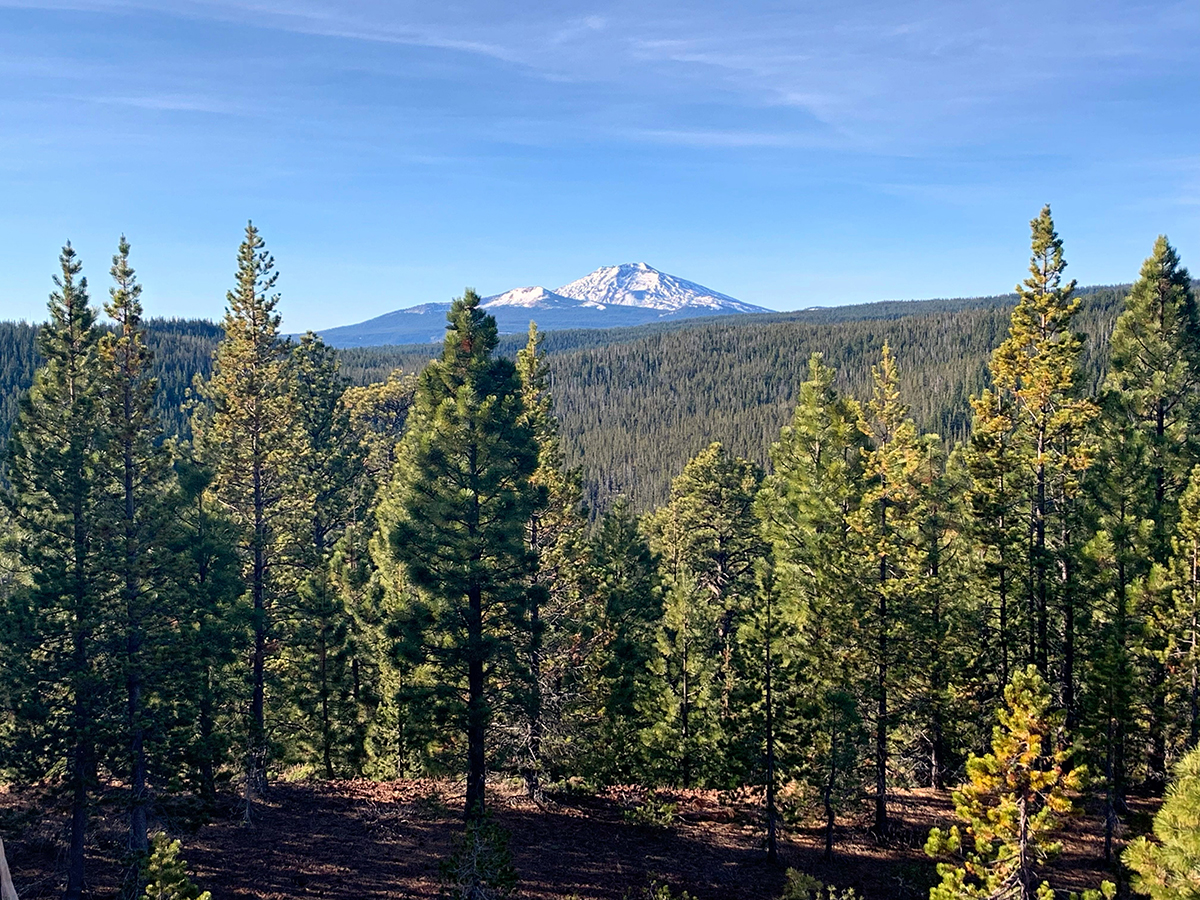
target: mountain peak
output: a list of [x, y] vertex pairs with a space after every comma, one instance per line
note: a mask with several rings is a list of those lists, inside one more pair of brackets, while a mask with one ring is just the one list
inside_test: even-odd
[[[480, 305], [495, 317], [501, 333], [523, 332], [533, 318], [543, 330], [629, 326], [673, 318], [767, 311], [760, 307], [742, 302], [701, 285], [661, 272], [643, 261], [598, 268], [590, 274], [553, 291], [541, 286], [522, 287], [484, 298]], [[320, 332], [332, 346], [360, 346], [440, 340], [445, 328], [440, 320], [449, 303], [432, 303], [386, 313], [371, 320]]]
[[603, 308], [609, 306], [631, 306], [671, 313], [686, 309], [717, 310], [732, 312], [758, 312], [760, 308], [712, 290], [702, 285], [664, 273], [643, 262], [633, 262], [599, 268], [585, 277], [556, 289], [555, 294], [576, 300], [582, 305]]

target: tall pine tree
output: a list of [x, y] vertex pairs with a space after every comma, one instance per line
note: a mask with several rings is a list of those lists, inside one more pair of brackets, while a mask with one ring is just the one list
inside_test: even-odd
[[223, 324], [225, 335], [215, 354], [212, 375], [200, 390], [209, 405], [198, 407], [192, 426], [198, 451], [213, 473], [210, 491], [213, 499], [240, 530], [246, 588], [251, 609], [250, 696], [247, 727], [246, 766], [247, 818], [254, 797], [265, 791], [270, 750], [267, 720], [268, 658], [281, 607], [294, 601], [301, 571], [299, 567], [310, 543], [311, 486], [303, 477], [301, 459], [306, 450], [285, 366], [287, 349], [280, 337], [274, 262], [256, 228], [250, 222], [239, 250], [236, 287], [227, 293], [227, 309]]
[[397, 626], [401, 654], [411, 665], [424, 667], [429, 677], [424, 683], [409, 681], [409, 697], [437, 720], [466, 732], [466, 816], [475, 821], [484, 815], [487, 735], [497, 705], [520, 704], [528, 692], [531, 677], [527, 660], [520, 659], [519, 648], [527, 645], [529, 576], [534, 562], [524, 539], [531, 516], [545, 504], [545, 490], [530, 482], [538, 464], [538, 444], [525, 414], [520, 379], [512, 362], [492, 357], [497, 341], [496, 320], [479, 308], [480, 297], [471, 290], [452, 304], [442, 356], [422, 372], [395, 479], [385, 502], [391, 507], [390, 550], [404, 570], [406, 598]]
[[79, 900], [85, 888], [85, 844], [91, 798], [96, 776], [98, 742], [111, 710], [114, 663], [111, 647], [111, 582], [101, 559], [110, 530], [104, 491], [109, 437], [102, 405], [103, 375], [97, 350], [99, 336], [78, 257], [68, 243], [60, 256], [61, 272], [49, 301], [49, 320], [38, 333], [39, 350], [44, 361], [22, 402], [9, 444], [10, 511], [21, 533], [20, 552], [32, 578], [20, 636], [28, 642], [21, 652], [36, 665], [26, 671], [42, 688], [30, 686], [17, 711], [18, 721], [28, 724], [26, 751], [43, 774], [65, 762], [71, 810], [65, 900]]
[[1095, 404], [1083, 395], [1083, 382], [1079, 369], [1083, 338], [1070, 329], [1081, 305], [1073, 281], [1065, 282], [1062, 244], [1047, 205], [1031, 223], [1031, 259], [1028, 278], [1017, 286], [1018, 302], [1013, 311], [1008, 337], [993, 353], [990, 366], [992, 389], [975, 402], [976, 428], [987, 440], [975, 443], [974, 471], [988, 479], [987, 488], [996, 492], [991, 498], [976, 497], [976, 509], [984, 512], [989, 542], [999, 552], [1008, 551], [1014, 533], [1004, 516], [1018, 507], [1024, 511], [1020, 529], [1025, 545], [1020, 573], [1004, 565], [1003, 573], [1015, 575], [1021, 585], [1024, 647], [1017, 660], [1032, 662], [1060, 691], [1070, 719], [1075, 715], [1075, 644], [1077, 636], [1078, 574], [1074, 556], [1084, 543], [1078, 516], [1079, 480], [1091, 461], [1090, 425], [1097, 413]]
[[169, 449], [162, 444], [160, 427], [153, 408], [158, 383], [149, 375], [150, 358], [140, 299], [141, 287], [129, 262], [130, 246], [122, 235], [111, 269], [114, 282], [105, 311], [117, 327], [100, 339], [99, 351], [102, 364], [109, 438], [105, 463], [106, 474], [115, 483], [110, 490], [112, 530], [105, 549], [106, 565], [112, 570], [120, 625], [120, 654], [125, 678], [125, 716], [122, 766], [129, 782], [129, 847], [135, 884], [149, 847], [147, 824], [150, 765], [148, 744], [156, 731], [152, 709], [170, 708], [170, 698], [164, 704], [162, 670], [166, 648], [176, 643], [179, 621], [187, 612], [174, 588], [179, 575], [177, 520], [180, 499]]
[[782, 777], [804, 782], [819, 795], [825, 821], [825, 856], [832, 858], [836, 815], [861, 796], [860, 760], [865, 756], [867, 736], [862, 724], [862, 710], [869, 697], [861, 687], [869, 680], [867, 642], [861, 626], [868, 615], [867, 585], [872, 575], [858, 530], [853, 529], [865, 488], [859, 405], [833, 389], [834, 372], [813, 354], [791, 424], [785, 426], [770, 453], [774, 472], [765, 479], [757, 501], [764, 536], [771, 548], [779, 612], [774, 624], [780, 650], [774, 663], [772, 724]]

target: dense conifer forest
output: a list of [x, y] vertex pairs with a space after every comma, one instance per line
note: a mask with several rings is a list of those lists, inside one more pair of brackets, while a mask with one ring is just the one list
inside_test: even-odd
[[[770, 315], [748, 315], [636, 327], [547, 333], [543, 344], [568, 466], [581, 468], [589, 509], [602, 512], [620, 494], [642, 512], [666, 501], [672, 478], [693, 455], [715, 439], [734, 452], [769, 466], [768, 450], [791, 415], [810, 353], [819, 351], [838, 373], [838, 387], [861, 399], [870, 391], [870, 369], [886, 338], [904, 363], [907, 375], [902, 390], [918, 426], [959, 442], [970, 432], [970, 398], [986, 384], [988, 355], [1004, 334], [1015, 295], [965, 300], [890, 302]], [[188, 393], [194, 377], [207, 378], [222, 329], [203, 320], [147, 320], [147, 342], [153, 352], [152, 373], [160, 385], [155, 408], [167, 434], [189, 436]], [[427, 363], [437, 348], [411, 346], [338, 349], [339, 374], [347, 383], [360, 386], [386, 381], [393, 371], [416, 373]], [[17, 396], [31, 383], [36, 357], [34, 329], [25, 323], [0, 323], [0, 345], [8, 349], [0, 375], [0, 435], [5, 434], [15, 414]], [[1082, 362], [1093, 388], [1102, 371], [1104, 346], [1127, 289], [1121, 286], [1080, 289], [1083, 306], [1076, 322], [1088, 337]], [[526, 337], [503, 335], [496, 352], [514, 360]]]
[[[1195, 898], [1200, 724], [1200, 328], [1194, 284], [1167, 238], [1158, 238], [1131, 287], [1075, 290], [1048, 206], [1031, 223], [1031, 264], [1014, 297], [802, 313], [598, 333], [503, 337], [470, 289], [452, 305], [443, 346], [334, 352], [315, 337], [282, 335], [275, 263], [257, 229], [248, 224], [222, 324], [145, 320], [130, 244], [120, 239], [100, 305], [70, 244], [63, 250], [46, 323], [0, 331], [7, 438], [0, 526], [0, 770], [7, 795], [37, 790], [59, 825], [53, 883], [37, 896], [93, 897], [98, 809], [118, 810], [122, 838], [106, 851], [122, 896], [203, 897], [180, 858], [202, 823], [235, 815], [252, 836], [277, 809], [282, 784], [421, 778], [462, 780], [461, 824], [441, 870], [444, 897], [511, 897], [521, 877], [493, 808], [502, 790], [519, 790], [536, 809], [615, 789], [640, 792], [623, 820], [647, 840], [677, 825], [677, 809], [653, 793], [663, 788], [749, 798], [764, 866], [789, 858], [791, 834], [815, 827], [825, 860], [836, 858], [847, 824], [864, 819], [882, 855], [912, 849], [898, 806], [918, 789], [954, 808], [916, 840], [932, 860], [917, 891], [931, 900], [1131, 896]], [[1064, 827], [1083, 816], [1101, 839], [1086, 875], [1055, 866]], [[782, 864], [772, 882], [790, 899], [859, 897], [851, 884], [825, 884]], [[673, 888], [659, 883], [645, 897], [670, 900]]]

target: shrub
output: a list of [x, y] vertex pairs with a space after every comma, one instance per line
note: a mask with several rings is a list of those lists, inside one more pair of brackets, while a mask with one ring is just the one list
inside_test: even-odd
[[153, 836], [151, 850], [145, 864], [144, 879], [146, 883], [145, 896], [151, 900], [212, 900], [209, 891], [201, 891], [189, 878], [186, 867], [186, 861], [180, 858], [181, 841], [171, 840], [164, 834], [160, 833]]
[[668, 802], [659, 803], [652, 799], [645, 803], [624, 811], [623, 816], [625, 821], [630, 824], [657, 829], [668, 829], [675, 823], [677, 812], [676, 804]]
[[510, 850], [508, 832], [493, 821], [488, 815], [481, 820], [468, 822], [451, 855], [442, 865], [443, 889], [441, 895], [445, 900], [498, 900], [512, 896], [517, 886], [517, 877]]
[[858, 900], [858, 896], [852, 888], [847, 888], [840, 890], [802, 872], [789, 868], [786, 872], [786, 884], [781, 900]]

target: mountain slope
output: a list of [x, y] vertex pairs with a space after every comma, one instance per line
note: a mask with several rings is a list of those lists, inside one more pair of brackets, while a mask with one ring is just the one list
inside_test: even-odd
[[765, 308], [742, 302], [690, 281], [660, 272], [644, 263], [634, 263], [598, 269], [586, 276], [557, 289], [554, 293], [591, 306], [629, 306], [669, 313], [706, 310], [724, 313], [747, 313], [766, 312]]
[[[522, 287], [484, 298], [481, 304], [495, 317], [501, 333], [524, 333], [532, 319], [545, 331], [579, 328], [589, 329], [634, 326], [656, 321], [704, 316], [769, 312], [763, 308], [745, 303], [690, 281], [660, 272], [642, 262], [600, 268], [580, 279], [552, 291], [540, 286]], [[325, 341], [335, 347], [360, 347], [438, 341], [444, 330], [444, 315], [449, 303], [432, 303], [394, 311], [369, 320], [320, 332]]]

